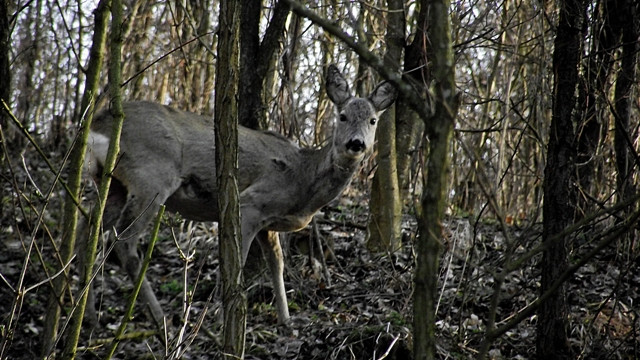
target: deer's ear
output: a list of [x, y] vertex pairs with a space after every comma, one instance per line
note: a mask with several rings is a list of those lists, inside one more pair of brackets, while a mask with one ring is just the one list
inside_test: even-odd
[[326, 90], [328, 95], [332, 102], [339, 106], [343, 105], [345, 102], [351, 98], [349, 87], [347, 82], [335, 65], [331, 64], [327, 70], [326, 81]]
[[397, 96], [397, 91], [395, 87], [390, 83], [385, 81], [379, 84], [373, 91], [369, 96], [369, 99], [372, 103], [377, 111], [382, 111], [388, 108], [395, 100]]

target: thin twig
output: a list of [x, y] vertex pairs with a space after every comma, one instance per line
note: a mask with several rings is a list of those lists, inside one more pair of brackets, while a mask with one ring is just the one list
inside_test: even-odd
[[[37, 152], [41, 157], [46, 164], [49, 169], [54, 175], [59, 174], [62, 170], [62, 166], [60, 169], [56, 169], [47, 156], [35, 140], [28, 131], [16, 117], [3, 99], [0, 99], [4, 110], [9, 117], [18, 128], [20, 131], [34, 147]], [[63, 187], [70, 198], [76, 205], [85, 218], [89, 218], [88, 212], [81, 206], [79, 201], [73, 194], [66, 183], [66, 182], [59, 178], [58, 181]], [[66, 162], [66, 156], [65, 159]]]

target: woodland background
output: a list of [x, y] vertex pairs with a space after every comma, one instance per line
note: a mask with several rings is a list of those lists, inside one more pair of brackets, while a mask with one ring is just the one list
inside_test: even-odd
[[[445, 1], [450, 16], [439, 19], [449, 26], [457, 97], [448, 112], [455, 117], [453, 136], [444, 137], [447, 169], [441, 189], [443, 214], [431, 212], [428, 185], [437, 134], [429, 121], [441, 121], [418, 113], [408, 94], [413, 94], [435, 109], [442, 104], [442, 80], [435, 73], [442, 50], [431, 37], [437, 30], [429, 11], [442, 2], [425, 0], [303, 1], [242, 1], [240, 36], [239, 120], [247, 126], [275, 130], [303, 146], [320, 146], [328, 140], [334, 113], [322, 86], [327, 64], [335, 63], [351, 81], [353, 91], [364, 95], [380, 80], [401, 73], [407, 88], [379, 125], [377, 151], [367, 160], [345, 194], [321, 211], [310, 228], [282, 237], [287, 254], [286, 278], [294, 322], [288, 329], [276, 326], [271, 292], [260, 263], [246, 271], [249, 302], [246, 359], [354, 359], [411, 358], [415, 344], [424, 340], [414, 332], [417, 314], [432, 313], [429, 358], [556, 359], [640, 359], [638, 208], [640, 98], [638, 88], [640, 5], [632, 0], [487, 1]], [[48, 328], [50, 293], [61, 267], [60, 250], [69, 235], [65, 230], [66, 192], [62, 186], [78, 169], [68, 164], [82, 124], [93, 108], [109, 107], [108, 46], [90, 55], [100, 23], [94, 17], [109, 1], [0, 0], [0, 124], [2, 147], [0, 154], [0, 359], [44, 358], [61, 351], [62, 339], [51, 350], [41, 350]], [[219, 2], [183, 0], [167, 2], [125, 1], [122, 25], [122, 91], [124, 100], [149, 100], [212, 116], [219, 23]], [[222, 358], [216, 228], [209, 224], [185, 223], [176, 215], [166, 218], [148, 276], [153, 281], [167, 313], [174, 314], [168, 340], [141, 315], [136, 316], [115, 355], [120, 358]], [[100, 262], [97, 270], [102, 313], [101, 325], [92, 330], [85, 326], [80, 338], [80, 358], [105, 358], [105, 348], [121, 318], [131, 284], [111, 261]], [[431, 250], [438, 266], [428, 292], [435, 302], [425, 309], [413, 309], [416, 284], [425, 285], [415, 268], [423, 263], [424, 225], [431, 214], [443, 225]], [[73, 296], [64, 299], [61, 324], [75, 304], [78, 280], [72, 277]], [[93, 75], [89, 58], [104, 55], [105, 68]], [[326, 20], [326, 27], [308, 19], [297, 4]], [[87, 79], [95, 75], [99, 92], [87, 96]], [[376, 56], [357, 55], [349, 40]]]

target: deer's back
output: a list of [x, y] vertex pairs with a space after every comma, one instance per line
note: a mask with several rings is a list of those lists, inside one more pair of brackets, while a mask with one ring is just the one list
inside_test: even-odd
[[[120, 158], [113, 175], [128, 188], [137, 186], [143, 189], [166, 188], [175, 188], [167, 202], [170, 210], [181, 212], [185, 217], [197, 220], [217, 220], [218, 215], [214, 212], [217, 193], [215, 158], [215, 139], [212, 118], [178, 110], [164, 105], [144, 101], [123, 103], [125, 119], [121, 136]], [[238, 150], [239, 171], [238, 176], [239, 192], [254, 189], [260, 192], [269, 192], [273, 198], [287, 199], [295, 189], [291, 187], [294, 180], [304, 175], [296, 172], [303, 160], [303, 151], [287, 139], [277, 134], [252, 130], [239, 125]], [[91, 131], [108, 138], [111, 132], [113, 118], [107, 110], [96, 115]], [[97, 157], [99, 162], [104, 162], [105, 152]]]

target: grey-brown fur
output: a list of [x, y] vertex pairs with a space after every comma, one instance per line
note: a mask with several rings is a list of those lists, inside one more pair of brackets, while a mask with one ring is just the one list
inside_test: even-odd
[[[283, 278], [283, 259], [280, 245], [275, 237], [268, 237], [266, 231], [295, 231], [305, 227], [320, 208], [342, 193], [367, 152], [372, 148], [379, 113], [391, 105], [395, 98], [395, 90], [387, 83], [380, 84], [367, 99], [351, 97], [347, 83], [335, 66], [329, 66], [326, 83], [328, 96], [336, 104], [338, 113], [331, 144], [321, 149], [305, 149], [276, 134], [239, 127], [239, 165], [238, 182], [240, 194], [242, 223], [243, 263], [247, 260], [249, 246], [256, 237], [266, 255], [273, 282], [279, 321], [285, 323], [289, 317]], [[124, 103], [125, 119], [121, 137], [121, 156], [113, 175], [117, 182], [111, 192], [105, 219], [105, 229], [115, 228], [121, 240], [116, 247], [118, 257], [133, 279], [138, 274], [140, 263], [136, 249], [138, 238], [161, 204], [166, 204], [167, 210], [180, 213], [184, 218], [202, 221], [218, 221], [213, 123], [211, 118], [181, 111], [150, 102]], [[96, 173], [105, 158], [112, 118], [108, 111], [102, 111], [95, 119], [91, 131], [88, 158], [90, 172]], [[141, 293], [156, 321], [160, 323], [163, 313], [146, 279]]]

